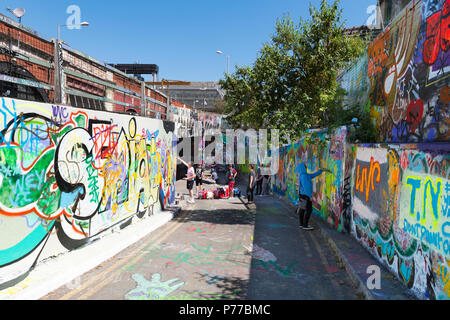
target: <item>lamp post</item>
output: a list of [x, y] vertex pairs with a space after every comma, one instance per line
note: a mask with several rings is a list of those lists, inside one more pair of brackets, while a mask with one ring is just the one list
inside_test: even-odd
[[227, 74], [231, 73], [229, 72], [230, 62], [230, 56], [219, 50], [215, 52], [218, 53], [216, 54], [222, 55], [222, 54], [226, 56], [227, 58]]
[[[19, 24], [21, 24], [22, 18], [25, 15], [26, 11], [24, 8], [17, 8], [13, 10], [9, 8], [6, 9], [11, 12], [18, 20]], [[21, 33], [19, 28], [18, 41], [18, 48], [20, 51], [20, 45]]]
[[[65, 24], [62, 25], [58, 24], [57, 40], [55, 44], [55, 66], [54, 71], [55, 69], [54, 82], [54, 102], [57, 104], [66, 104], [66, 98], [64, 84], [64, 72], [62, 64], [63, 62], [63, 56], [62, 43], [60, 39], [61, 27], [65, 27], [70, 25]], [[89, 26], [89, 22], [83, 22], [80, 24], [75, 24], [70, 26], [76, 26], [85, 27]]]

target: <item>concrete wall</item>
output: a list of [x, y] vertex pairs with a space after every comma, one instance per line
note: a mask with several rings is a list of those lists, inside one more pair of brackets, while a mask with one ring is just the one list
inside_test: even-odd
[[0, 287], [6, 287], [30, 270], [35, 263], [49, 257], [78, 248], [104, 231], [114, 226], [137, 222], [174, 201], [176, 165], [176, 141], [173, 135], [174, 123], [124, 115], [2, 98], [0, 104]]
[[450, 144], [424, 144], [422, 145], [391, 145], [357, 146], [353, 168], [352, 195], [353, 208], [352, 233], [357, 240], [382, 262], [409, 288], [421, 299], [450, 299], [450, 214], [449, 210], [450, 200]]
[[325, 174], [315, 179], [313, 191], [314, 213], [331, 224], [335, 228], [344, 232], [349, 232], [375, 257], [383, 263], [420, 299], [450, 299], [450, 162], [450, 143], [362, 145], [350, 145], [345, 143], [345, 130], [341, 129], [332, 136], [331, 141], [322, 151], [315, 145], [307, 145], [302, 141], [292, 145], [283, 147], [280, 151], [280, 173], [273, 178], [272, 191], [288, 199], [294, 203], [298, 202], [298, 164], [304, 162], [311, 173], [321, 167], [331, 169], [334, 175]]
[[[313, 194], [313, 203], [314, 211], [321, 217], [326, 220], [336, 228], [341, 231], [350, 231], [350, 218], [344, 214], [347, 213], [347, 202], [343, 200], [347, 195], [344, 188], [345, 164], [345, 141], [347, 133], [347, 129], [343, 127], [331, 135], [331, 141], [321, 150], [318, 144], [307, 145], [305, 141], [300, 141], [294, 144], [286, 146], [280, 149], [280, 161], [278, 174], [273, 177], [272, 182], [272, 190], [276, 193], [288, 199], [297, 204], [299, 199], [298, 194], [299, 187], [298, 176], [298, 167], [300, 163], [305, 163], [310, 172], [314, 172], [321, 168], [326, 168], [331, 170], [332, 174], [327, 173], [315, 179]], [[319, 133], [317, 138], [323, 140], [325, 139], [324, 133]]]
[[[341, 85], [348, 91], [347, 103], [358, 103], [362, 109], [370, 111], [379, 137], [378, 142], [399, 143], [412, 143], [407, 145], [401, 144], [366, 146], [346, 146], [346, 157], [348, 165], [352, 162], [351, 173], [347, 171], [344, 186], [346, 193], [351, 189], [351, 233], [375, 256], [386, 264], [390, 270], [420, 298], [450, 299], [450, 244], [449, 187], [450, 95], [450, 47], [448, 39], [450, 24], [450, 0], [413, 0], [397, 14], [390, 24], [368, 47], [367, 51], [354, 66], [341, 75]], [[349, 216], [348, 212], [344, 212], [343, 216]]]

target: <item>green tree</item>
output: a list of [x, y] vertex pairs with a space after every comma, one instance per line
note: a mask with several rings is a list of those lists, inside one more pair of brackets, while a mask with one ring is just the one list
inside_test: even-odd
[[215, 100], [213, 103], [214, 112], [219, 114], [223, 114], [225, 113], [226, 103], [223, 99], [218, 99], [219, 100]]
[[279, 129], [282, 140], [304, 138], [311, 129], [320, 128], [332, 129], [343, 124], [354, 110], [343, 106], [343, 93], [336, 81], [340, 71], [348, 67], [363, 51], [365, 44], [361, 39], [344, 35], [345, 26], [338, 0], [329, 5], [326, 0], [322, 0], [319, 10], [311, 5], [309, 10], [310, 19], [306, 21], [301, 18], [297, 26], [288, 15], [277, 21], [271, 40], [263, 45], [252, 67], [247, 66], [237, 67], [235, 73], [227, 75], [219, 83], [226, 92], [225, 96], [227, 120], [231, 125], [245, 129], [254, 128]]

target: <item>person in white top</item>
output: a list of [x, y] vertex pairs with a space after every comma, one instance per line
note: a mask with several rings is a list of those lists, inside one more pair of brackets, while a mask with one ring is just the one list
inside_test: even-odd
[[179, 160], [186, 166], [188, 167], [187, 176], [183, 179], [187, 180], [187, 188], [189, 191], [190, 199], [186, 201], [189, 203], [195, 203], [193, 190], [194, 188], [195, 177], [196, 177], [195, 171], [193, 166], [191, 162], [188, 163], [184, 161], [180, 158]]

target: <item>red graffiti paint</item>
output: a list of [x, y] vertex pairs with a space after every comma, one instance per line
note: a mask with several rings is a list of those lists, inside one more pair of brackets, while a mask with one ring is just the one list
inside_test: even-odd
[[450, 47], [450, 0], [447, 0], [444, 4], [442, 10], [435, 13], [426, 19], [426, 25], [427, 26], [426, 33], [426, 38], [423, 49], [423, 58], [425, 63], [430, 65], [435, 63], [438, 57], [439, 53], [441, 49], [446, 52]]
[[441, 12], [437, 12], [431, 16], [427, 19], [427, 25], [426, 40], [424, 44], [423, 55], [424, 62], [427, 64], [433, 64], [436, 60], [439, 53], [439, 44], [438, 40], [440, 37], [440, 28]]
[[424, 109], [424, 105], [423, 101], [419, 99], [419, 100], [410, 103], [407, 109], [407, 122], [409, 126], [409, 128], [411, 132], [415, 132], [417, 129], [423, 117]]
[[444, 5], [442, 11], [441, 33], [441, 49], [447, 52], [450, 47], [450, 0], [447, 0]]

